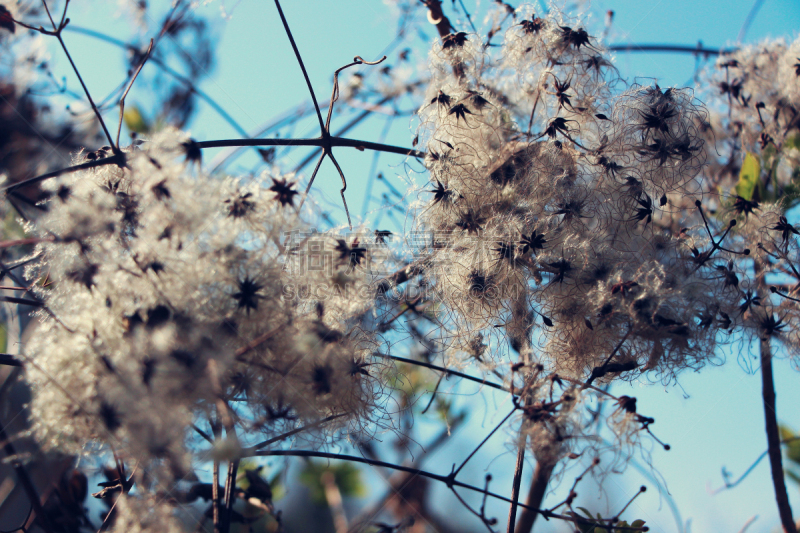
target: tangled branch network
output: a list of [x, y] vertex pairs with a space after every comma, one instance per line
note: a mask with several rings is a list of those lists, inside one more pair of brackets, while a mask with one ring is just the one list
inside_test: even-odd
[[[765, 97], [756, 118], [742, 105], [726, 118], [711, 115], [689, 89], [623, 84], [606, 49], [575, 20], [556, 10], [541, 18], [527, 5], [515, 10], [498, 5], [490, 35], [452, 31], [441, 17], [432, 17], [441, 35], [430, 51], [427, 86], [413, 150], [334, 137], [328, 131], [338, 88], [338, 69], [326, 122], [313, 98], [322, 133], [318, 139], [199, 141], [171, 128], [124, 147], [113, 141], [96, 108], [110, 146], [74, 155], [73, 166], [6, 187], [6, 191], [41, 182], [45, 212], [26, 227], [38, 244], [26, 271], [28, 304], [36, 307], [40, 323], [20, 358], [34, 391], [31, 409], [36, 436], [49, 448], [80, 456], [93, 443], [136, 469], [127, 482], [120, 466], [120, 490], [127, 494], [135, 481], [139, 491], [119, 500], [115, 529], [181, 529], [171, 508], [192, 498], [180, 486], [200, 462], [214, 462], [214, 525], [224, 524], [219, 508], [232, 509], [239, 460], [251, 456], [336, 457], [318, 448], [345, 440], [362, 441], [382, 431], [397, 431], [393, 398], [398, 360], [483, 383], [509, 393], [511, 413], [500, 423], [512, 426], [520, 461], [530, 452], [539, 466], [528, 502], [519, 503], [519, 478], [509, 497], [455, 479], [467, 461], [448, 475], [404, 468], [428, 478], [512, 503], [511, 530], [517, 506], [531, 526], [536, 515], [626, 530], [646, 530], [641, 524], [621, 525], [618, 516], [587, 521], [572, 510], [574, 494], [553, 509], [541, 508], [544, 489], [558, 467], [585, 454], [595, 459], [587, 471], [599, 471], [603, 452], [613, 455], [605, 473], [625, 465], [655, 420], [637, 412], [636, 398], [612, 395], [597, 385], [640, 378], [672, 383], [680, 372], [717, 362], [716, 350], [735, 331], [797, 343], [797, 286], [775, 288], [783, 315], [754, 309], [769, 299], [744, 265], [755, 256], [797, 275], [797, 230], [787, 222], [780, 205], [758, 209], [757, 199], [708, 197], [708, 191], [731, 178], [705, 170], [711, 134], [736, 125], [743, 138], [781, 145], [798, 123], [798, 91]], [[412, 227], [428, 238], [413, 261], [402, 261], [385, 244], [386, 233], [358, 228], [347, 236], [315, 231], [293, 177], [273, 170], [255, 179], [213, 177], [201, 165], [205, 147], [271, 145], [311, 145], [323, 149], [318, 165], [339, 145], [422, 157], [430, 182], [410, 192]], [[407, 312], [427, 322], [416, 338], [445, 359], [443, 366], [389, 354], [398, 317]], [[768, 83], [745, 53], [720, 59], [749, 75], [741, 81], [725, 80], [729, 105]], [[606, 421], [617, 440], [605, 449], [590, 407], [598, 398], [615, 403]], [[222, 497], [217, 486], [219, 463], [227, 461], [230, 474]], [[63, 18], [44, 34], [59, 38], [69, 19]], [[498, 379], [472, 378], [464, 370], [471, 365]], [[275, 1], [304, 74], [305, 69], [281, 8]], [[297, 450], [288, 437], [297, 435], [312, 449]], [[22, 14], [3, 8], [12, 29]], [[717, 214], [734, 205], [727, 220], [708, 211], [709, 200]], [[767, 109], [776, 117], [768, 128], [760, 111]], [[263, 511], [274, 514], [272, 502], [262, 493]], [[496, 521], [472, 511], [491, 530]], [[402, 285], [415, 286], [414, 297], [403, 295]], [[495, 35], [503, 36], [502, 46], [488, 46]]]

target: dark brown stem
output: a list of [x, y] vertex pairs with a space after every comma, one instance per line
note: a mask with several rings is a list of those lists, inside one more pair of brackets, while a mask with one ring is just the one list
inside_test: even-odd
[[0, 301], [18, 304], [21, 305], [25, 305], [33, 307], [43, 307], [43, 304], [41, 302], [34, 300], [20, 298], [0, 296]]
[[11, 191], [29, 185], [66, 174], [78, 171], [112, 164], [116, 164], [123, 167], [125, 163], [125, 158], [123, 154], [119, 154], [104, 158], [60, 169], [9, 185], [0, 188], [0, 191]]
[[[323, 146], [325, 141], [321, 138], [313, 138], [311, 139], [235, 139], [197, 142], [198, 148], [235, 147], [280, 146]], [[125, 161], [124, 153], [60, 169], [9, 185], [0, 187], [0, 191], [11, 191], [32, 184], [73, 172], [114, 164], [124, 167]], [[410, 156], [418, 158], [425, 158], [425, 153], [417, 150], [366, 141], [336, 137], [330, 137], [327, 142], [332, 146], [350, 147], [362, 150], [371, 150]]]
[[608, 51], [631, 52], [655, 52], [678, 53], [686, 53], [706, 55], [726, 55], [736, 52], [739, 48], [722, 49], [706, 48], [698, 46], [675, 45], [667, 44], [633, 44], [624, 45], [612, 45], [608, 47]]
[[236, 475], [238, 471], [239, 464], [239, 460], [234, 460], [229, 462], [227, 475], [226, 479], [224, 499], [224, 507], [225, 511], [220, 526], [221, 533], [228, 533], [230, 529], [236, 483]]
[[214, 533], [220, 533], [220, 506], [219, 483], [219, 462], [214, 460], [213, 467], [212, 498], [212, 512]]
[[521, 480], [524, 462], [525, 448], [525, 441], [519, 446], [516, 462], [512, 486], [512, 502], [510, 506], [507, 533], [514, 533], [515, 527]]
[[762, 379], [762, 393], [765, 417], [765, 424], [768, 446], [768, 453], [776, 501], [784, 533], [798, 533], [794, 522], [787, 492], [782, 464], [782, 452], [776, 413], [776, 394], [774, 384], [771, 347], [769, 337], [760, 340], [761, 375]]
[[530, 533], [532, 529], [540, 507], [547, 489], [554, 466], [554, 464], [539, 461], [536, 466], [527, 498], [516, 527], [515, 533]]
[[[459, 487], [510, 503], [511, 499], [498, 494], [454, 479], [450, 476], [436, 474], [415, 468], [357, 456], [309, 450], [269, 450], [256, 452], [253, 456], [280, 456], [313, 457], [347, 461], [382, 467], [409, 473], [444, 483], [449, 487]], [[544, 510], [538, 509], [533, 509], [534, 512], [545, 514], [550, 517], [569, 520], [573, 520], [571, 518]], [[517, 503], [521, 507], [527, 507], [527, 504]]]
[[431, 23], [436, 25], [437, 30], [441, 37], [444, 37], [452, 32], [452, 27], [448, 18], [444, 15], [441, 4], [441, 0], [428, 0], [424, 2], [429, 11], [429, 20]]
[[[782, 465], [782, 451], [776, 412], [776, 395], [774, 383], [770, 337], [765, 334], [760, 340], [760, 354], [762, 385], [762, 395], [765, 418], [765, 429], [768, 446], [768, 454], [776, 500], [782, 525], [785, 533], [797, 533], [797, 528], [794, 522], [785, 483], [784, 472]], [[763, 301], [768, 301], [769, 295], [766, 287], [765, 272], [765, 266], [761, 260], [757, 258], [754, 261], [754, 270], [757, 282], [757, 290]]]
[[19, 367], [23, 367], [24, 365], [22, 361], [14, 355], [5, 353], [0, 353], [0, 365], [9, 366]]
[[254, 146], [308, 146], [325, 147], [327, 143], [331, 147], [349, 147], [361, 150], [371, 150], [423, 158], [425, 157], [425, 153], [414, 149], [366, 141], [331, 136], [326, 139], [321, 137], [313, 138], [291, 139], [235, 139], [197, 142], [199, 148], [235, 147]]

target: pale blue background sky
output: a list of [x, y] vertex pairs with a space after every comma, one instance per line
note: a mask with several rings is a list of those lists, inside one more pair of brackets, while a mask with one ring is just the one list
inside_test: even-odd
[[[766, 460], [737, 488], [712, 497], [707, 488], [722, 485], [720, 470], [724, 465], [737, 476], [765, 449], [759, 373], [748, 374], [737, 363], [741, 345], [726, 349], [728, 364], [681, 377], [681, 387], [617, 385], [612, 392], [637, 396], [639, 411], [657, 419], [653, 431], [672, 446], [670, 453], [654, 447], [651, 461], [666, 482], [684, 521], [691, 520], [691, 532], [737, 532], [754, 514], [759, 516], [748, 532], [771, 532], [779, 529]], [[246, 130], [252, 130], [309, 97], [272, 2], [253, 0], [225, 3], [233, 18], [215, 23], [217, 66], [201, 84]], [[395, 23], [385, 4], [374, 0], [285, 0], [284, 9], [321, 102], [329, 97], [332, 72], [357, 54], [369, 59], [378, 57], [395, 36]], [[616, 11], [610, 43], [671, 43], [717, 47], [732, 45], [753, 5], [750, 1], [659, 0], [597, 0], [591, 9], [599, 26], [607, 9]], [[103, 95], [121, 82], [124, 66], [119, 50], [89, 38], [69, 34], [66, 39], [93, 95]], [[636, 501], [626, 517], [646, 519], [652, 531], [679, 531], [668, 506], [651, 484], [632, 468], [622, 476], [611, 476], [606, 483], [612, 513], [643, 483], [651, 489]], [[655, 77], [662, 87], [690, 83], [696, 60], [690, 56], [618, 53], [616, 63], [624, 78]], [[800, 2], [796, 0], [765, 0], [744, 41], [748, 43], [769, 36], [795, 37], [800, 25]], [[800, 430], [800, 377], [784, 359], [776, 363], [779, 419]], [[372, 154], [339, 150], [339, 159], [349, 180], [348, 197], [351, 213], [361, 213]], [[102, 9], [76, 1], [70, 11], [73, 24], [97, 29], [121, 38], [130, 34], [127, 24], [114, 20], [116, 8], [110, 3]], [[495, 478], [492, 489], [508, 493], [515, 455], [509, 452], [503, 432], [472, 461], [490, 465]], [[317, 179], [313, 195], [336, 220], [343, 221], [338, 192], [339, 178], [327, 162]], [[197, 140], [236, 137], [236, 133], [203, 103], [189, 129]], [[478, 425], [491, 428], [507, 409], [474, 397], [465, 399], [475, 414], [473, 425], [460, 433], [466, 442], [486, 434]], [[450, 463], [467, 454], [473, 445], [465, 443], [443, 449], [426, 463], [427, 468], [445, 473]], [[386, 142], [409, 146], [413, 133], [410, 117], [400, 117], [393, 124]], [[394, 175], [406, 173], [400, 157], [383, 155], [377, 166], [398, 189], [405, 185]], [[350, 133], [353, 137], [377, 141], [385, 120], [376, 119]], [[316, 121], [307, 121], [293, 133], [297, 137], [318, 135]], [[438, 513], [462, 513], [452, 498], [443, 497]], [[255, 159], [245, 156], [229, 167], [233, 172], [249, 171]], [[800, 490], [790, 482], [789, 489], [795, 514], [800, 517]], [[507, 505], [491, 504], [488, 511], [505, 524]], [[128, 100], [147, 109], [147, 94], [134, 89]], [[569, 475], [548, 502], [558, 502], [573, 479]], [[550, 521], [541, 531], [567, 531], [565, 525]], [[219, 4], [214, 2], [202, 9], [218, 20]], [[589, 498], [583, 502], [604, 511], [606, 503]], [[578, 489], [583, 497], [595, 491], [589, 482]], [[306, 154], [298, 149], [286, 161], [300, 161]], [[483, 471], [474, 471], [474, 484], [482, 484]], [[63, 71], [64, 59], [54, 51], [54, 56]], [[386, 488], [376, 476], [377, 494]], [[387, 191], [376, 183], [374, 196]], [[148, 66], [143, 75], [152, 76], [156, 71]], [[476, 0], [463, 0], [472, 11]], [[444, 1], [448, 14], [452, 13], [451, 1]], [[334, 129], [346, 121], [334, 119]], [[70, 88], [77, 88], [74, 78], [69, 80]], [[431, 40], [436, 32], [427, 27]], [[209, 162], [214, 152], [204, 154]], [[391, 226], [385, 217], [381, 226]]]

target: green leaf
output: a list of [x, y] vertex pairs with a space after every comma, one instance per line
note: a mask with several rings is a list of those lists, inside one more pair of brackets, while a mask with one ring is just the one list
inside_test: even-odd
[[747, 200], [751, 200], [758, 185], [760, 173], [760, 164], [758, 158], [749, 151], [746, 155], [739, 174], [739, 180], [735, 188], [736, 194]]
[[150, 132], [151, 128], [137, 106], [133, 105], [126, 108], [123, 115], [123, 119], [127, 128], [132, 132], [135, 132], [141, 134], [146, 134]]
[[642, 527], [645, 525], [645, 521], [640, 519], [638, 519], [631, 523], [631, 527]]
[[7, 326], [4, 324], [0, 324], [0, 352], [7, 352]]
[[[785, 444], [786, 456], [788, 460], [800, 466], [800, 439], [790, 441]], [[787, 426], [781, 424], [779, 427], [780, 438], [784, 441], [799, 437], [792, 429]]]
[[793, 431], [789, 426], [783, 424], [779, 424], [779, 434], [781, 440], [785, 440], [796, 437]]
[[800, 133], [796, 130], [786, 137], [782, 146], [782, 149], [786, 149], [793, 148], [800, 150]]
[[358, 497], [366, 495], [366, 489], [361, 479], [360, 470], [350, 463], [344, 463], [340, 465], [330, 466], [326, 463], [316, 462], [308, 462], [299, 476], [300, 481], [310, 489], [312, 500], [316, 503], [322, 505], [327, 505], [322, 478], [323, 473], [330, 472], [334, 474], [334, 479], [337, 487], [343, 497]]

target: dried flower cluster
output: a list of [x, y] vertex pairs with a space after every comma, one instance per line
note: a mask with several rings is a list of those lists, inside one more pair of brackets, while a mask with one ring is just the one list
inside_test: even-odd
[[[145, 468], [159, 462], [163, 471], [182, 477], [190, 468], [189, 432], [194, 417], [203, 412], [219, 420], [232, 419], [228, 431], [241, 426], [251, 435], [274, 436], [295, 426], [338, 416], [326, 429], [329, 433], [348, 426], [362, 430], [376, 416], [376, 403], [381, 395], [381, 369], [371, 358], [377, 342], [373, 328], [365, 327], [373, 305], [362, 289], [371, 274], [362, 266], [370, 251], [341, 240], [336, 254], [328, 236], [316, 236], [316, 242], [330, 252], [316, 257], [320, 268], [297, 268], [293, 263], [316, 259], [301, 254], [299, 246], [284, 247], [285, 231], [308, 231], [294, 205], [294, 185], [284, 177], [272, 178], [270, 185], [208, 178], [191, 159], [193, 140], [169, 130], [126, 151], [126, 167], [103, 166], [49, 182], [49, 212], [36, 223], [36, 230], [46, 241], [39, 246], [40, 262], [29, 273], [42, 279], [35, 292], [45, 304], [38, 330], [26, 347], [30, 379], [37, 389], [32, 408], [39, 433], [50, 446], [79, 454], [87, 442], [98, 440], [125, 452]], [[246, 400], [249, 412], [235, 414], [226, 403]], [[104, 155], [91, 153], [79, 157], [84, 160]]]
[[[360, 441], [395, 424], [388, 405], [403, 379], [388, 363], [394, 346], [424, 348], [419, 365], [448, 374], [477, 362], [505, 382], [489, 384], [511, 393], [516, 441], [548, 472], [591, 448], [592, 470], [602, 454], [597, 426], [586, 421], [591, 402], [615, 401], [605, 423], [616, 438], [610, 470], [623, 465], [654, 420], [637, 412], [636, 398], [613, 395], [595, 385], [641, 378], [669, 383], [682, 371], [718, 362], [717, 347], [743, 331], [747, 340], [775, 338], [800, 356], [800, 232], [786, 219], [786, 211], [800, 195], [800, 58], [800, 44], [766, 43], [721, 59], [711, 85], [719, 89], [709, 111], [688, 89], [627, 85], [620, 79], [607, 50], [577, 21], [556, 10], [539, 17], [529, 5], [515, 10], [498, 2], [495, 27], [486, 35], [441, 29], [432, 49], [415, 145], [424, 151], [428, 183], [416, 191], [412, 226], [430, 236], [420, 256], [400, 266], [385, 243], [389, 231], [316, 232], [293, 177], [274, 168], [257, 178], [210, 176], [202, 165], [202, 144], [174, 128], [119, 146], [75, 154], [73, 164], [103, 163], [42, 182], [41, 214], [26, 227], [38, 244], [24, 277], [33, 281], [26, 303], [38, 306], [37, 322], [21, 358], [34, 393], [30, 408], [36, 434], [48, 448], [80, 456], [94, 443], [117, 459], [118, 477], [97, 498], [120, 492], [114, 527], [121, 531], [181, 530], [171, 504], [212, 498], [202, 483], [163, 499], [201, 463], [228, 461], [230, 491], [235, 490], [238, 461], [298, 433], [313, 446], [345, 437]], [[376, 90], [389, 100], [415, 94], [407, 65], [395, 72], [386, 66]], [[267, 483], [248, 470], [248, 490], [268, 514], [274, 512]], [[0, 3], [0, 38], [10, 38], [24, 12]], [[416, 298], [386, 298], [401, 283], [418, 284]], [[342, 91], [347, 99], [366, 89], [359, 74]], [[142, 473], [127, 480], [120, 456]], [[407, 312], [408, 339], [401, 339], [399, 318]], [[433, 354], [445, 354], [447, 369], [431, 364]], [[510, 17], [501, 46], [489, 46]], [[330, 144], [329, 119], [320, 139]], [[316, 144], [332, 160], [332, 145]], [[452, 490], [456, 469], [446, 481]]]
[[706, 181], [705, 187], [730, 192], [721, 196], [717, 203], [723, 212], [733, 214], [741, 224], [732, 233], [732, 238], [754, 251], [757, 262], [757, 277], [773, 284], [773, 297], [766, 293], [765, 287], [743, 280], [740, 289], [739, 315], [752, 335], [759, 338], [774, 337], [796, 358], [799, 354], [797, 293], [800, 281], [797, 268], [799, 258], [797, 236], [800, 232], [787, 220], [787, 210], [797, 205], [800, 193], [800, 47], [800, 38], [789, 45], [780, 39], [746, 47], [718, 60], [714, 71], [707, 73], [705, 86], [712, 88], [707, 100], [715, 111], [703, 130], [706, 138], [714, 141], [713, 148], [718, 151], [703, 175]]
[[[707, 121], [706, 112], [687, 89], [634, 86], [618, 94], [611, 90], [618, 83], [608, 55], [585, 30], [556, 11], [541, 19], [528, 10], [527, 16], [509, 29], [497, 56], [490, 55], [477, 34], [455, 34], [432, 49], [433, 76], [421, 115], [420, 137], [426, 142], [432, 186], [422, 198], [420, 225], [434, 234], [429, 273], [453, 326], [450, 335], [495, 338], [493, 354], [502, 353], [506, 344], [520, 354], [521, 360], [582, 382], [589, 378], [633, 377], [650, 370], [668, 381], [684, 368], [698, 368], [715, 359], [714, 348], [732, 326], [739, 296], [735, 268], [726, 266], [731, 255], [703, 225], [677, 232], [670, 230], [675, 213], [670, 198], [684, 199], [700, 191], [697, 176], [706, 156], [699, 125]], [[558, 410], [565, 421], [578, 393], [568, 389]], [[574, 437], [563, 423], [559, 431], [546, 431], [550, 443]], [[548, 424], [533, 424], [533, 435]], [[556, 460], [569, 450], [558, 446]], [[535, 448], [549, 445], [532, 438]]]

